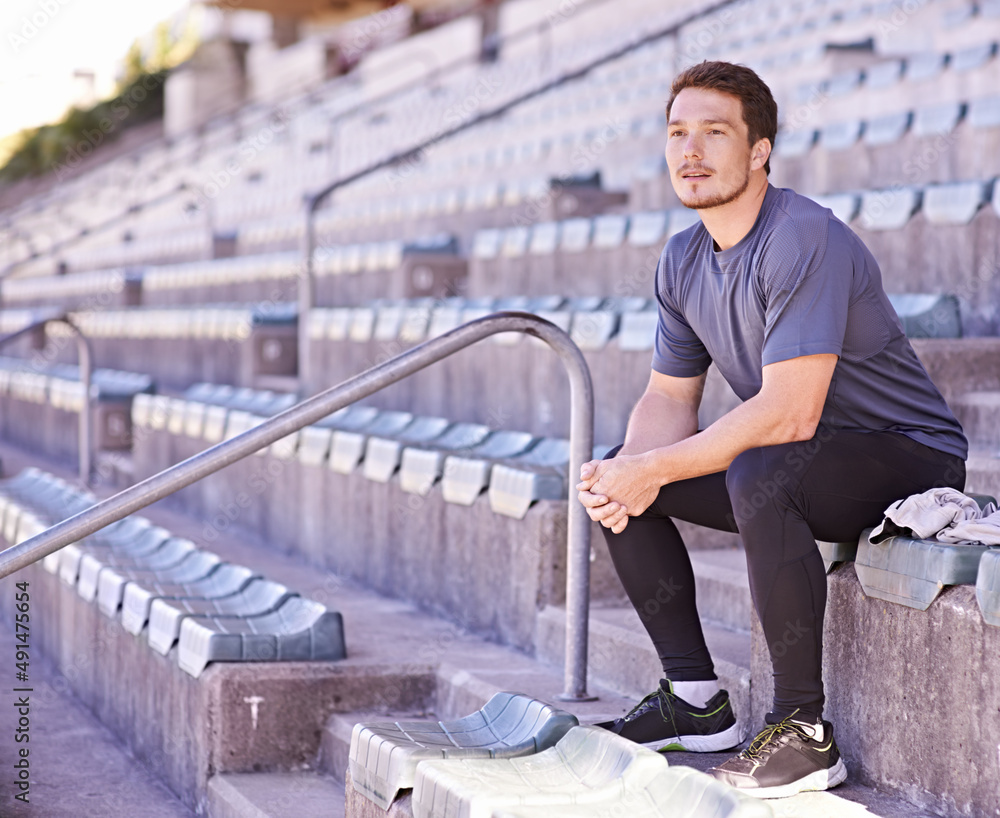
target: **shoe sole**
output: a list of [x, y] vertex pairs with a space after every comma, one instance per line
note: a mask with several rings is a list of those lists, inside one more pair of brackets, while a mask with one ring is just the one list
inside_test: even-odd
[[817, 771], [787, 785], [764, 788], [738, 788], [739, 792], [762, 799], [776, 799], [790, 797], [802, 792], [813, 791], [822, 791], [830, 789], [845, 781], [847, 777], [847, 771], [842, 758], [831, 768]]
[[731, 749], [742, 743], [745, 737], [740, 725], [736, 723], [726, 730], [708, 735], [695, 735], [681, 736], [644, 743], [643, 746], [662, 752], [671, 751], [700, 752], [698, 753], [717, 752]]

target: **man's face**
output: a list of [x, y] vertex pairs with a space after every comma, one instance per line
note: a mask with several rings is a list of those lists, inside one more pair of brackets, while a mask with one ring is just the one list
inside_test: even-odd
[[665, 154], [674, 190], [683, 205], [697, 210], [719, 207], [734, 201], [747, 189], [750, 180], [752, 151], [748, 143], [748, 130], [743, 118], [741, 101], [732, 95], [704, 88], [684, 88], [675, 98], [670, 114]]

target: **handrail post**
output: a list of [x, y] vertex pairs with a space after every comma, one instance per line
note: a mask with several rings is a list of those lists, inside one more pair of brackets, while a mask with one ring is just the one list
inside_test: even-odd
[[353, 403], [480, 340], [501, 332], [521, 332], [542, 339], [556, 352], [569, 375], [572, 399], [567, 531], [567, 641], [564, 700], [586, 700], [587, 632], [589, 611], [590, 525], [585, 509], [575, 499], [575, 478], [582, 464], [591, 458], [593, 443], [593, 388], [590, 372], [582, 352], [566, 332], [539, 316], [518, 312], [500, 312], [471, 321], [400, 354], [306, 400], [247, 431], [222, 442], [152, 476], [0, 553], [0, 579], [141, 509]]
[[0, 347], [50, 323], [61, 323], [66, 325], [74, 336], [77, 345], [78, 363], [83, 390], [83, 399], [78, 426], [78, 447], [80, 480], [86, 486], [90, 485], [92, 469], [92, 440], [91, 425], [92, 399], [91, 394], [93, 355], [89, 340], [67, 315], [63, 314], [38, 320], [0, 338]]

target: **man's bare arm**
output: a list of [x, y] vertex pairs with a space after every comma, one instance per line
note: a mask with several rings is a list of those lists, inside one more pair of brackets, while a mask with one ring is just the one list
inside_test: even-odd
[[580, 498], [592, 518], [617, 532], [624, 529], [628, 517], [642, 513], [656, 497], [660, 487], [668, 483], [725, 470], [736, 456], [751, 448], [809, 439], [815, 434], [837, 360], [837, 355], [827, 354], [801, 357], [763, 367], [763, 386], [758, 394], [721, 418], [701, 433], [624, 458], [586, 464], [581, 471]]
[[698, 426], [698, 412], [706, 380], [705, 374], [690, 378], [677, 378], [658, 373], [654, 369], [644, 393], [636, 405], [630, 418], [623, 446], [619, 453], [623, 455], [634, 455], [674, 444], [696, 433]]

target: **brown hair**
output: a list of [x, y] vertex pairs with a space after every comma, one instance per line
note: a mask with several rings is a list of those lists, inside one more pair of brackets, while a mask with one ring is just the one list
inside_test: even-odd
[[[702, 88], [733, 95], [741, 101], [744, 121], [747, 126], [749, 143], [751, 147], [762, 138], [768, 138], [773, 150], [777, 129], [777, 105], [769, 88], [753, 70], [744, 66], [722, 61], [703, 61], [684, 70], [674, 78], [671, 87], [671, 95], [666, 107], [666, 113], [668, 121], [673, 103], [680, 91], [686, 88]], [[769, 173], [769, 158], [764, 167], [765, 173]]]

